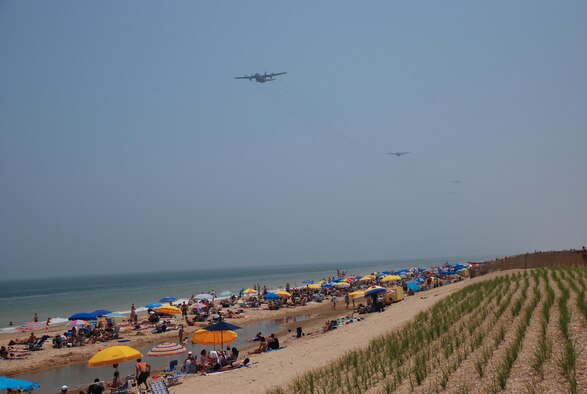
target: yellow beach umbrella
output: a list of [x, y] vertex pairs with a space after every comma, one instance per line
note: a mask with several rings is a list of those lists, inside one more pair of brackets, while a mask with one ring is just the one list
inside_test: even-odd
[[192, 343], [196, 344], [205, 345], [211, 345], [215, 346], [221, 344], [226, 344], [231, 343], [236, 340], [238, 336], [236, 332], [230, 330], [214, 331], [209, 331], [204, 329], [200, 329], [195, 332], [192, 337]]
[[254, 289], [252, 288], [248, 288], [242, 292], [245, 294], [251, 294], [256, 293], [258, 292]]
[[138, 350], [128, 346], [113, 346], [108, 348], [101, 350], [92, 357], [88, 362], [88, 367], [93, 367], [109, 365], [116, 364], [127, 361], [131, 361], [144, 357]]
[[165, 305], [154, 309], [158, 312], [164, 314], [173, 315], [182, 314], [182, 311], [178, 308], [174, 306], [170, 305]]
[[307, 287], [310, 289], [321, 289], [321, 286], [318, 284], [309, 284]]
[[392, 281], [402, 280], [401, 279], [399, 276], [395, 275], [388, 275], [381, 279], [381, 282], [384, 283]]
[[291, 297], [291, 294], [289, 292], [281, 290], [280, 290], [273, 292], [281, 297], [286, 297], [284, 298]]
[[339, 288], [349, 288], [350, 286], [350, 284], [346, 282], [342, 281], [344, 282], [340, 282], [336, 284], [336, 287]]
[[349, 297], [353, 299], [358, 298], [364, 297], [364, 291], [357, 291], [349, 293]]
[[365, 276], [364, 276], [360, 279], [358, 280], [362, 282], [370, 281], [375, 279], [375, 277], [371, 275], [367, 275]]

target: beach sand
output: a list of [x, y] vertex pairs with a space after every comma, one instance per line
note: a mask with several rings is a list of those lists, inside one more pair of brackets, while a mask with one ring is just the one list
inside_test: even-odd
[[[0, 363], [0, 375], [12, 377], [22, 374], [58, 368], [77, 363], [85, 363], [100, 350], [114, 345], [126, 345], [139, 349], [147, 345], [161, 343], [167, 341], [178, 342], [178, 331], [174, 330], [159, 334], [155, 334], [149, 330], [121, 332], [121, 337], [130, 341], [121, 344], [115, 341], [87, 345], [80, 347], [54, 349], [50, 340], [56, 335], [65, 331], [70, 328], [62, 324], [45, 330], [37, 330], [33, 332], [38, 337], [46, 334], [50, 336], [41, 351], [32, 352], [29, 357], [19, 360], [13, 360]], [[316, 324], [323, 324], [324, 320], [334, 317], [342, 316], [350, 312], [344, 310], [344, 306], [339, 305], [337, 310], [332, 311], [330, 301], [321, 303], [311, 303], [303, 307], [285, 308], [275, 311], [264, 309], [244, 309], [246, 318], [234, 319], [226, 319], [226, 322], [237, 325], [242, 326], [263, 320], [273, 320], [302, 314], [310, 317], [302, 322], [286, 321], [284, 331], [275, 334], [284, 335], [289, 328], [295, 333], [295, 327], [300, 326], [304, 327], [304, 331]], [[12, 339], [27, 339], [31, 332], [18, 333], [4, 333], [0, 335], [0, 344], [5, 345]], [[202, 327], [186, 327], [185, 331], [188, 341], [194, 332]], [[183, 319], [173, 319], [177, 324], [183, 323]], [[16, 345], [15, 348], [23, 348], [23, 345]], [[147, 315], [142, 313], [139, 318], [143, 318]], [[248, 348], [245, 347], [241, 349], [244, 353]], [[249, 348], [257, 344], [251, 343]]]
[[252, 366], [218, 374], [186, 377], [183, 383], [170, 389], [171, 393], [186, 394], [195, 392], [218, 393], [234, 392], [245, 393], [261, 393], [275, 386], [287, 384], [306, 371], [327, 365], [340, 357], [351, 349], [366, 347], [371, 339], [399, 327], [408, 322], [420, 312], [425, 310], [444, 298], [470, 284], [517, 272], [519, 270], [511, 270], [504, 272], [497, 272], [435, 289], [412, 296], [387, 308], [384, 312], [365, 315], [365, 320], [344, 326], [322, 335], [320, 328], [326, 317], [308, 324], [304, 330], [312, 334], [299, 339], [288, 336], [279, 339], [284, 349], [251, 356]]

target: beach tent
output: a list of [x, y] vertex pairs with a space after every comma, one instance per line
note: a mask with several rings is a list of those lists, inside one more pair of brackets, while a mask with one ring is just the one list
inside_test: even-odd
[[41, 388], [38, 383], [32, 382], [0, 376], [0, 390], [22, 390], [28, 392]]
[[95, 367], [116, 364], [121, 363], [127, 361], [133, 361], [137, 359], [144, 357], [139, 351], [129, 346], [113, 346], [101, 350], [92, 357], [88, 362], [88, 367]]
[[97, 316], [91, 313], [81, 312], [70, 316], [70, 317], [67, 319], [71, 321], [74, 320], [96, 320]]

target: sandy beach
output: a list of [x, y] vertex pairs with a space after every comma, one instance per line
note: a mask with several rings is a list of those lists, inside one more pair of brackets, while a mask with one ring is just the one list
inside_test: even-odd
[[444, 298], [470, 284], [509, 274], [518, 270], [512, 270], [505, 272], [498, 272], [438, 288], [409, 297], [402, 301], [388, 307], [384, 312], [367, 314], [365, 320], [341, 327], [333, 331], [322, 334], [320, 328], [326, 317], [314, 322], [312, 328], [308, 322], [306, 329], [311, 334], [299, 339], [288, 336], [281, 338], [282, 345], [286, 347], [278, 351], [251, 356], [252, 363], [250, 367], [227, 372], [205, 376], [194, 376], [186, 378], [182, 384], [171, 388], [171, 392], [179, 394], [200, 391], [211, 393], [239, 392], [244, 393], [261, 393], [275, 386], [286, 384], [305, 371], [327, 365], [352, 349], [365, 347], [371, 339], [387, 332], [398, 328], [409, 321], [420, 312], [425, 310]]

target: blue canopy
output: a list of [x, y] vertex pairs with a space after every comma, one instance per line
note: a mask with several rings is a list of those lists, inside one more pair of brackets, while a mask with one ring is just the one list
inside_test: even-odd
[[165, 297], [161, 299], [160, 298], [159, 302], [172, 302], [177, 300], [177, 298], [173, 297]]
[[401, 270], [396, 272], [396, 274], [404, 274], [408, 273], [408, 270], [404, 269]]
[[116, 312], [112, 312], [110, 313], [103, 316], [105, 317], [123, 317], [126, 315]]
[[102, 309], [98, 309], [100, 310], [97, 310], [90, 313], [94, 315], [97, 317], [101, 317], [109, 314], [113, 312], [108, 310]]
[[242, 328], [228, 323], [222, 322], [220, 322], [204, 328], [205, 330], [210, 331], [216, 331], [235, 330]]
[[16, 379], [5, 377], [0, 377], [0, 390], [7, 390], [9, 389], [14, 390], [18, 389], [26, 391], [32, 391], [40, 388], [40, 385], [37, 383]]
[[427, 280], [421, 277], [417, 277], [419, 278], [416, 278], [416, 282], [418, 283], [422, 283], [426, 281]]
[[419, 286], [415, 283], [411, 282], [407, 284], [407, 288], [412, 291], [417, 292], [421, 290]]
[[92, 313], [81, 312], [70, 316], [70, 317], [67, 319], [71, 321], [76, 320], [96, 320], [97, 316], [96, 315]]
[[269, 300], [278, 300], [280, 298], [278, 294], [273, 293], [269, 293], [264, 296], [264, 299]]
[[306, 284], [312, 284], [315, 282], [312, 280], [306, 280], [301, 283], [308, 285]]
[[150, 309], [156, 308], [162, 306], [162, 304], [160, 303], [150, 303], [145, 306], [146, 307]]

